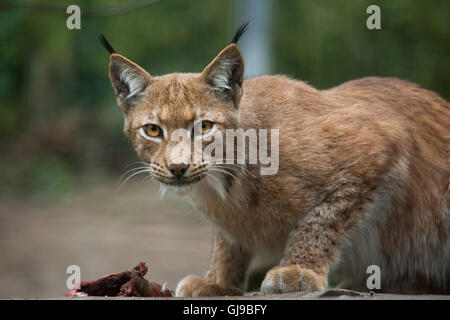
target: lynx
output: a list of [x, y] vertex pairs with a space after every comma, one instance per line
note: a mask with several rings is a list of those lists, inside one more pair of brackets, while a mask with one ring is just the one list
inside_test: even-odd
[[[350, 81], [328, 90], [318, 90], [304, 82], [281, 75], [263, 76], [244, 80], [244, 61], [237, 43], [246, 28], [244, 24], [236, 33], [231, 43], [223, 49], [201, 73], [175, 73], [154, 77], [138, 65], [116, 52], [103, 36], [102, 41], [110, 53], [109, 75], [117, 98], [117, 103], [124, 115], [124, 133], [162, 190], [174, 190], [186, 199], [214, 225], [214, 244], [209, 268], [204, 277], [189, 275], [178, 283], [176, 290], [178, 296], [205, 296], [240, 295], [244, 293], [246, 272], [252, 256], [259, 255], [271, 258], [277, 265], [267, 272], [261, 286], [263, 295], [301, 291], [320, 291], [334, 285], [357, 290], [366, 290], [367, 268], [374, 264], [381, 269], [381, 291], [405, 293], [450, 293], [450, 251], [449, 170], [450, 104], [437, 94], [410, 82], [392, 78], [371, 77]], [[194, 162], [193, 153], [181, 157], [172, 151], [179, 143], [169, 138], [174, 131], [181, 128], [190, 133], [196, 122], [200, 127], [200, 136], [229, 129], [279, 129], [278, 151], [279, 167], [275, 175], [260, 175], [260, 164], [219, 164], [206, 160]]]

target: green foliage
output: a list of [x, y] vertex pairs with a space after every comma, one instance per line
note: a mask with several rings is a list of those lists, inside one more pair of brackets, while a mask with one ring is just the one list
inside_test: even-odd
[[[326, 0], [308, 1], [299, 1], [291, 0], [278, 2], [274, 11], [275, 22], [274, 43], [274, 62], [276, 72], [290, 74], [298, 78], [303, 79], [320, 88], [326, 88], [337, 85], [348, 80], [366, 76], [390, 76], [410, 80], [437, 92], [447, 99], [450, 97], [450, 80], [448, 76], [450, 69], [448, 54], [450, 47], [450, 20], [448, 19], [449, 1], [441, 0], [430, 2], [401, 0], [391, 1], [356, 1], [352, 0], [330, 1]], [[374, 3], [381, 8], [381, 30], [370, 30], [365, 27], [367, 17], [366, 8]]]
[[35, 193], [39, 196], [52, 196], [71, 191], [74, 187], [75, 171], [66, 160], [53, 154], [42, 153], [30, 157], [20, 166], [10, 166], [10, 169], [2, 172], [3, 184], [0, 190], [4, 192], [8, 192], [20, 190], [23, 193]]
[[[234, 30], [242, 21], [237, 21], [236, 1], [216, 0], [165, 0], [129, 13], [103, 17], [82, 16], [82, 29], [69, 31], [66, 27], [67, 14], [34, 10], [5, 9], [0, 5], [0, 144], [2, 151], [0, 177], [3, 181], [1, 189], [66, 191], [70, 190], [73, 177], [95, 171], [101, 171], [119, 176], [123, 166], [136, 160], [134, 153], [122, 135], [122, 120], [108, 78], [108, 54], [99, 43], [97, 36], [104, 33], [115, 49], [144, 67], [153, 75], [175, 72], [200, 72], [230, 40]], [[306, 81], [319, 88], [327, 88], [351, 79], [367, 76], [391, 76], [411, 80], [450, 99], [449, 66], [450, 38], [449, 2], [445, 0], [424, 1], [284, 0], [273, 3], [272, 54], [272, 73], [287, 74]], [[367, 30], [366, 25], [366, 7], [371, 4], [378, 4], [381, 8], [382, 30]], [[40, 1], [45, 3], [63, 6], [79, 4], [82, 10], [125, 2], [108, 0], [82, 1]], [[23, 0], [14, 2], [33, 3]]]

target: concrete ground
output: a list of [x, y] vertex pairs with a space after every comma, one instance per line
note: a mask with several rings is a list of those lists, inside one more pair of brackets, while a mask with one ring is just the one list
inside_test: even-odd
[[185, 203], [176, 197], [169, 195], [161, 200], [157, 189], [140, 183], [130, 183], [117, 192], [117, 182], [113, 182], [87, 186], [75, 194], [66, 195], [59, 198], [29, 199], [0, 196], [0, 298], [46, 298], [63, 297], [66, 291], [67, 267], [71, 265], [78, 265], [81, 269], [81, 281], [94, 280], [104, 275], [125, 270], [133, 267], [141, 261], [146, 262], [149, 268], [146, 277], [162, 284], [166, 282], [169, 289], [175, 289], [177, 282], [187, 274], [203, 275], [208, 265], [211, 246], [211, 227]]
[[167, 300], [171, 299], [184, 300], [241, 300], [245, 301], [252, 300], [450, 300], [450, 295], [406, 295], [394, 294], [366, 293], [348, 290], [336, 289], [331, 289], [324, 292], [299, 292], [283, 294], [265, 295], [260, 295], [259, 293], [247, 294], [245, 296], [233, 297], [207, 297], [185, 298], [163, 298], [117, 297], [87, 297], [65, 298], [68, 299], [102, 300], [106, 299], [109, 300]]

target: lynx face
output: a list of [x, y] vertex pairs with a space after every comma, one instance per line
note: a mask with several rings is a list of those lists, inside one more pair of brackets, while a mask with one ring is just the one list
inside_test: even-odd
[[[118, 104], [125, 117], [124, 131], [141, 159], [149, 165], [152, 176], [163, 184], [176, 187], [191, 186], [208, 176], [212, 184], [221, 183], [224, 173], [223, 167], [217, 166], [201, 152], [215, 139], [218, 133], [225, 134], [225, 129], [233, 129], [237, 127], [239, 101], [242, 94], [243, 70], [244, 66], [239, 48], [234, 44], [230, 44], [199, 74], [187, 74], [175, 73], [157, 77], [153, 77], [143, 69], [119, 54], [112, 54], [110, 60], [110, 78], [116, 94]], [[224, 147], [223, 158], [226, 151]]]

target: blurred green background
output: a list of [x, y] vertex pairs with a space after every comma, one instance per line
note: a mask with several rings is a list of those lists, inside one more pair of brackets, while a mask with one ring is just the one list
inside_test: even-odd
[[[237, 26], [243, 21], [241, 1], [211, 0], [162, 0], [130, 12], [101, 16], [82, 15], [84, 10], [89, 13], [119, 3], [135, 3], [135, 1], [43, 1], [22, 1], [0, 3], [0, 167], [0, 191], [4, 194], [51, 194], [71, 191], [84, 179], [120, 175], [125, 165], [136, 160], [134, 153], [121, 132], [122, 122], [108, 78], [108, 55], [97, 39], [98, 34], [105, 34], [117, 51], [133, 60], [155, 75], [173, 72], [199, 72], [228, 42]], [[319, 88], [327, 88], [351, 79], [367, 76], [391, 76], [414, 81], [426, 88], [434, 90], [446, 99], [450, 98], [449, 60], [450, 44], [449, 2], [445, 0], [426, 1], [284, 0], [269, 2], [271, 19], [268, 28], [269, 72], [287, 74], [307, 82]], [[64, 8], [71, 4], [78, 4], [82, 10], [81, 30], [68, 30], [66, 26], [67, 13], [57, 12], [53, 6]], [[367, 30], [366, 25], [366, 7], [375, 3], [381, 7], [381, 30]], [[50, 4], [51, 10], [37, 6], [30, 9], [17, 8], [21, 5]], [[251, 38], [254, 31], [251, 26], [243, 40]]]

